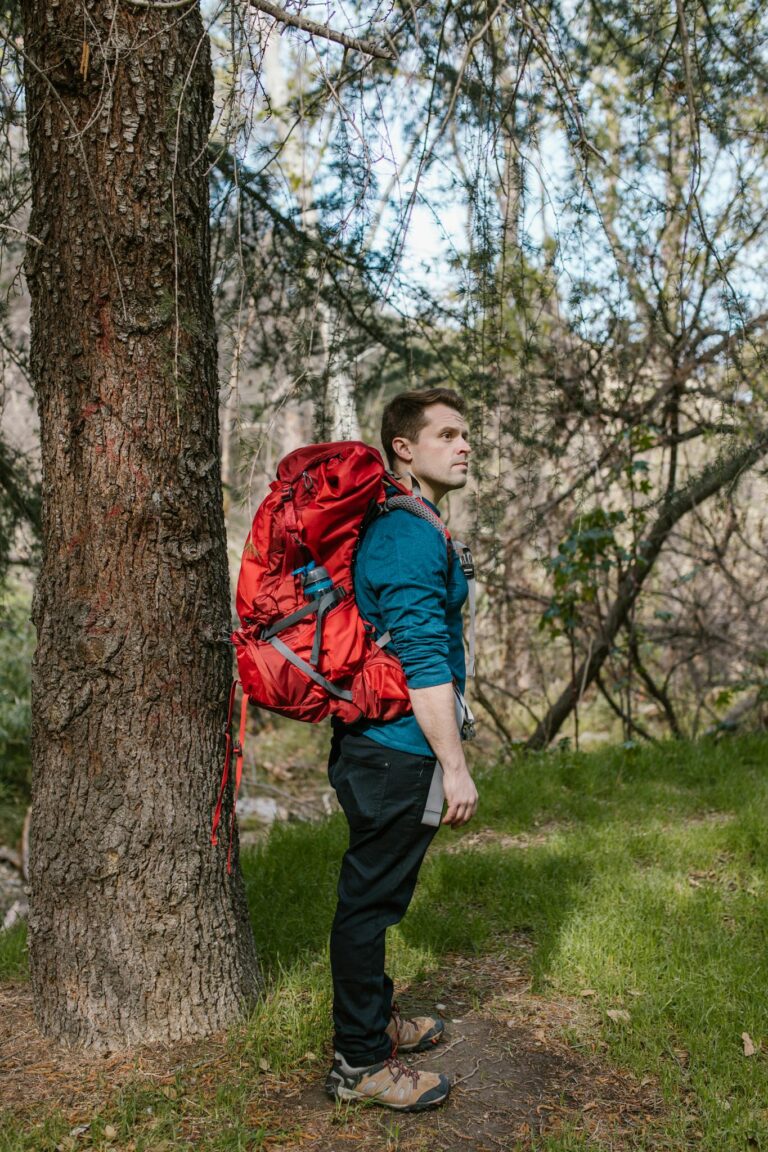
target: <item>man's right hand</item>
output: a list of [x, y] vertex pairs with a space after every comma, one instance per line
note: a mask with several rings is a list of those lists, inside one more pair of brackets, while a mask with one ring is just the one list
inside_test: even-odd
[[431, 687], [409, 690], [413, 711], [419, 725], [443, 769], [443, 785], [448, 806], [442, 824], [459, 827], [467, 823], [476, 812], [478, 799], [477, 790], [467, 767], [456, 720], [453, 686], [449, 682]]
[[443, 767], [443, 782], [445, 795], [448, 807], [441, 823], [456, 828], [465, 825], [477, 811], [478, 795], [476, 787], [468, 770], [465, 766], [457, 770], [447, 771]]

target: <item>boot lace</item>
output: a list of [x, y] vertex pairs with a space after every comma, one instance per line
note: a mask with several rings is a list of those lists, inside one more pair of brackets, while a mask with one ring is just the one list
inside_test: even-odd
[[419, 1072], [415, 1069], [411, 1068], [393, 1054], [393, 1055], [384, 1062], [391, 1074], [394, 1083], [396, 1083], [404, 1076], [410, 1078], [413, 1088], [418, 1087]]

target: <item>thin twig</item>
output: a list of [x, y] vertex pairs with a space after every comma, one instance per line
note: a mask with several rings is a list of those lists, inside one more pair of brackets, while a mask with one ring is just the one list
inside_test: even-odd
[[33, 235], [11, 225], [6, 223], [0, 223], [0, 230], [10, 231], [30, 242], [34, 243], [37, 247], [43, 247], [43, 241]]
[[[497, 1082], [491, 1082], [480, 1086], [464, 1089], [468, 1093], [486, 1092], [494, 1088], [502, 1087], [502, 1082], [496, 1081]], [[454, 1086], [462, 1081], [453, 1081]], [[468, 1080], [468, 1077], [463, 1078]]]
[[441, 1046], [439, 1050], [435, 1050], [433, 1055], [441, 1058], [456, 1046], [466, 1041], [466, 1037], [460, 1036], [462, 1037], [458, 1037], [446, 1046]]
[[[337, 31], [326, 24], [322, 24], [288, 12], [266, 0], [247, 0], [252, 7], [280, 22], [340, 44], [349, 49], [384, 60], [396, 60], [395, 54], [369, 41], [350, 36]], [[134, 4], [140, 0], [128, 0]], [[141, 0], [146, 4], [148, 0]], [[154, 7], [154, 3], [147, 6]]]
[[465, 1076], [457, 1078], [453, 1082], [453, 1088], [464, 1082], [472, 1078], [479, 1070], [481, 1065], [479, 1060], [478, 1060], [473, 1071]]
[[198, 0], [123, 0], [123, 2], [131, 6], [147, 9], [168, 10], [178, 9], [195, 4]]

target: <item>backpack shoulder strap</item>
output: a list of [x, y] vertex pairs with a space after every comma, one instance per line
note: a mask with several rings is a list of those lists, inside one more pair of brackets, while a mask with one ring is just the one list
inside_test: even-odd
[[475, 677], [475, 654], [476, 576], [473, 558], [468, 546], [452, 539], [441, 518], [421, 499], [413, 495], [398, 494], [385, 499], [384, 509], [402, 508], [429, 522], [444, 536], [447, 545], [449, 565], [452, 550], [458, 559], [468, 583], [469, 597], [469, 635], [467, 669], [467, 676]]
[[475, 632], [476, 602], [476, 575], [474, 561], [471, 551], [467, 545], [454, 539], [452, 542], [454, 550], [468, 583], [469, 609], [469, 631], [467, 669], [467, 676], [475, 677], [475, 647], [476, 643]]
[[398, 508], [406, 510], [433, 525], [443, 536], [447, 543], [450, 539], [448, 531], [440, 517], [430, 509], [422, 499], [413, 495], [398, 494], [386, 498], [384, 506], [387, 511]]

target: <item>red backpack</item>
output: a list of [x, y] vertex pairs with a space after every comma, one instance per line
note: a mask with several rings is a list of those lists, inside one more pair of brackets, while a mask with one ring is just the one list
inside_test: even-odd
[[421, 500], [389, 474], [378, 451], [360, 442], [344, 442], [306, 446], [291, 453], [280, 462], [270, 492], [258, 508], [243, 553], [235, 603], [241, 626], [232, 636], [243, 694], [238, 742], [233, 743], [230, 734], [235, 686], [230, 694], [225, 767], [211, 835], [214, 845], [233, 752], [236, 756], [235, 797], [240, 785], [247, 704], [249, 699], [259, 706], [297, 720], [316, 722], [332, 713], [348, 724], [362, 718], [391, 720], [412, 711], [403, 670], [397, 658], [384, 650], [389, 634], [376, 638], [374, 627], [361, 617], [353, 593], [353, 564], [358, 541], [373, 518], [393, 507], [402, 507], [431, 522], [443, 535], [450, 550], [450, 537], [440, 518]]

